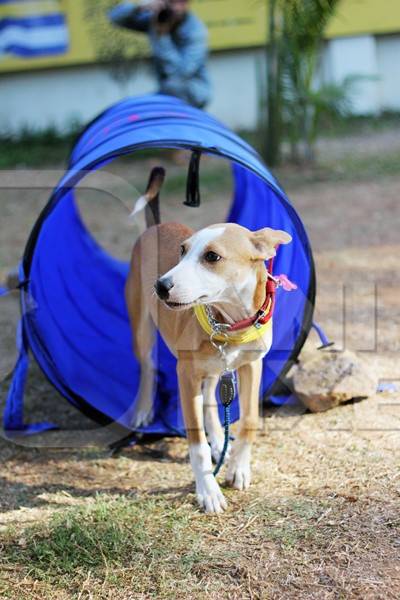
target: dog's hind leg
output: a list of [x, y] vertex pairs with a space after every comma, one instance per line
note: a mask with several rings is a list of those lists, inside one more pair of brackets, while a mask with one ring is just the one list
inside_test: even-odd
[[148, 304], [140, 274], [140, 267], [136, 264], [137, 269], [132, 271], [128, 278], [125, 291], [133, 338], [133, 347], [134, 353], [140, 365], [140, 381], [138, 391], [132, 407], [130, 419], [131, 425], [134, 429], [139, 427], [148, 425], [152, 420], [154, 412], [153, 402], [154, 398], [154, 390], [155, 370], [152, 358], [152, 353], [155, 337], [155, 328], [150, 313]]
[[137, 330], [135, 334], [134, 342], [135, 354], [140, 364], [140, 380], [138, 392], [135, 401], [132, 422], [133, 429], [147, 425], [152, 421], [154, 414], [154, 399], [155, 377], [156, 371], [153, 364], [152, 353], [155, 330], [151, 319], [149, 315], [142, 316]]
[[[224, 444], [224, 436], [219, 417], [216, 395], [216, 389], [218, 382], [218, 377], [208, 377], [203, 381], [202, 392], [203, 390], [204, 408], [204, 420], [206, 432], [211, 449], [212, 458], [217, 463], [219, 460]], [[230, 450], [230, 446], [229, 444], [226, 459], [228, 459]]]

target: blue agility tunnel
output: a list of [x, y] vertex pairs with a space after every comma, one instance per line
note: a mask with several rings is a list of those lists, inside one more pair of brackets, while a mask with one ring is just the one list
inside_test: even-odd
[[[134, 401], [140, 376], [139, 367], [132, 352], [131, 335], [124, 298], [124, 287], [129, 265], [110, 255], [95, 241], [82, 222], [75, 198], [74, 188], [88, 171], [95, 171], [116, 158], [143, 149], [179, 148], [223, 157], [232, 164], [234, 192], [227, 222], [235, 222], [254, 230], [267, 226], [283, 229], [292, 235], [294, 242], [280, 248], [275, 263], [275, 274], [285, 273], [299, 288], [294, 292], [277, 291], [273, 346], [265, 362], [262, 388], [263, 396], [277, 402], [282, 378], [301, 350], [311, 327], [315, 293], [315, 277], [311, 248], [302, 222], [283, 191], [256, 153], [249, 145], [211, 116], [171, 97], [152, 95], [124, 100], [106, 110], [87, 127], [73, 149], [68, 170], [56, 188], [34, 227], [26, 247], [20, 271], [22, 317], [18, 340], [20, 354], [9, 393], [4, 418], [5, 430], [29, 434], [52, 428], [52, 423], [25, 425], [23, 417], [23, 390], [28, 364], [29, 349], [48, 379], [68, 401], [100, 424], [118, 423], [130, 432], [129, 409]], [[184, 427], [178, 399], [175, 360], [159, 337], [157, 341], [158, 370], [155, 403], [155, 419], [141, 432], [162, 435], [184, 435]], [[238, 417], [237, 399], [232, 416]]]

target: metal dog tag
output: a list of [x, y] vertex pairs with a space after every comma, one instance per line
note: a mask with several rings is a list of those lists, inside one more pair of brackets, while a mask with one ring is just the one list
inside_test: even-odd
[[224, 406], [230, 405], [234, 398], [236, 393], [236, 380], [234, 371], [226, 370], [228, 371], [223, 372], [220, 378], [219, 386], [219, 390], [221, 401]]

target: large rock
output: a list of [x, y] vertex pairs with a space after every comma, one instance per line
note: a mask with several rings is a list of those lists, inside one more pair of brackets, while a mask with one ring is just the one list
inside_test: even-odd
[[358, 355], [349, 351], [340, 352], [332, 350], [319, 350], [300, 361], [292, 374], [295, 393], [307, 408], [314, 412], [320, 412], [328, 410], [348, 400], [368, 397], [374, 395], [377, 390], [378, 378]]

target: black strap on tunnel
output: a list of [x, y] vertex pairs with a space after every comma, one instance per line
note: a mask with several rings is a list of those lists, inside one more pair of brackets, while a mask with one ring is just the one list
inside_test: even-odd
[[200, 183], [199, 170], [201, 154], [201, 151], [197, 150], [194, 150], [191, 157], [188, 172], [186, 194], [186, 200], [183, 204], [190, 207], [199, 207], [201, 202], [200, 193]]

